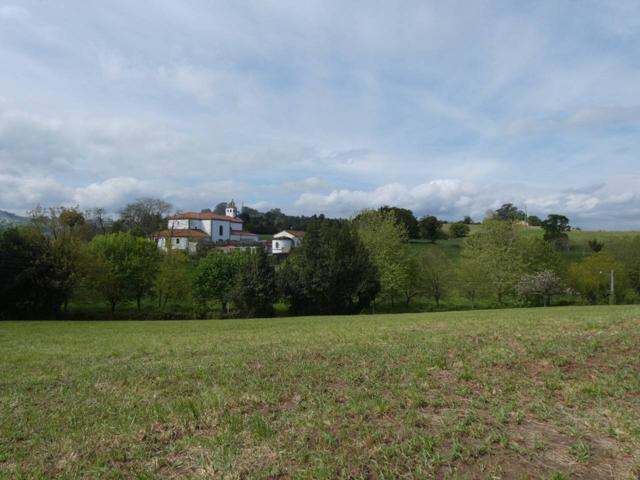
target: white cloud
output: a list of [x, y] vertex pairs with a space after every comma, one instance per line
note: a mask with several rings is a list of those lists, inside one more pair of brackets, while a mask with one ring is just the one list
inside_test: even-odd
[[524, 204], [530, 209], [565, 211], [595, 224], [614, 217], [627, 226], [638, 201], [638, 186], [616, 179], [595, 190], [613, 172], [638, 176], [640, 93], [638, 6], [633, 0], [588, 2], [588, 8], [571, 3], [543, 2], [523, 10], [520, 5], [491, 2], [465, 3], [408, 1], [402, 7], [382, 2], [371, 8], [336, 1], [231, 3], [157, 1], [150, 6], [124, 0], [102, 3], [70, 0], [64, 10], [52, 2], [14, 1], [0, 7], [0, 63], [8, 74], [0, 76], [0, 176], [11, 191], [0, 192], [0, 208], [26, 209], [40, 203], [105, 201], [114, 205], [141, 193], [165, 197], [181, 209], [204, 208], [233, 197], [248, 204], [350, 215], [355, 209], [382, 203], [399, 204], [445, 216], [472, 213], [475, 217], [504, 200]]
[[183, 65], [168, 69], [161, 67], [158, 74], [161, 79], [166, 78], [175, 88], [183, 93], [193, 96], [199, 100], [204, 101], [211, 99], [215, 92], [214, 84], [215, 82], [215, 76], [209, 71], [205, 69], [200, 69], [187, 65]]
[[14, 5], [8, 4], [10, 5], [0, 5], [0, 18], [4, 19], [13, 20], [24, 20], [29, 18], [30, 14], [28, 10], [22, 6]]
[[[625, 179], [611, 177], [602, 185], [594, 186], [592, 192], [557, 191], [533, 187], [529, 185], [513, 185], [491, 184], [482, 186], [456, 180], [436, 180], [412, 186], [396, 183], [386, 184], [369, 191], [341, 189], [324, 194], [314, 193], [302, 193], [294, 204], [305, 213], [324, 211], [336, 215], [348, 216], [364, 208], [375, 208], [385, 205], [394, 205], [412, 209], [416, 215], [435, 214], [449, 220], [461, 218], [469, 214], [479, 221], [487, 210], [496, 208], [503, 203], [510, 202], [528, 210], [529, 214], [545, 215], [552, 213], [562, 213], [570, 216], [578, 226], [594, 227], [593, 218], [613, 224], [618, 220], [620, 227], [640, 229], [640, 221], [629, 221], [630, 214], [640, 208], [640, 177]], [[633, 190], [620, 194], [615, 193], [622, 185]]]

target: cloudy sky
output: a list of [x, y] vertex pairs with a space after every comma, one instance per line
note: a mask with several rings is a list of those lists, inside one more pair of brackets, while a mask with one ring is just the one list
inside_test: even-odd
[[533, 214], [564, 213], [583, 228], [640, 229], [640, 2], [636, 1], [383, 1], [314, 1], [106, 0], [0, 0], [0, 208], [21, 214], [37, 205], [79, 204], [83, 208], [103, 206], [112, 213], [137, 196], [163, 197], [180, 210], [207, 208], [231, 198], [259, 209], [278, 207], [290, 213], [323, 213], [346, 216], [361, 208], [392, 204], [454, 220], [468, 214], [480, 219], [486, 210], [512, 201]]

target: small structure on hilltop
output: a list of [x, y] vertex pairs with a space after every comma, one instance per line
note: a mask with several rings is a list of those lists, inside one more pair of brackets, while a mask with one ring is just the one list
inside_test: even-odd
[[303, 231], [285, 230], [276, 234], [272, 238], [272, 254], [288, 254], [293, 248], [297, 247], [301, 244], [305, 234]]
[[258, 234], [248, 232], [243, 229], [243, 220], [239, 218], [236, 206], [233, 200], [227, 205], [225, 216], [211, 212], [189, 212], [176, 214], [168, 219], [167, 229], [159, 232], [155, 235], [158, 248], [166, 250], [170, 248], [188, 251], [190, 253], [195, 253], [199, 243], [214, 243], [216, 247], [225, 247], [225, 250], [236, 248], [244, 248], [257, 245], [259, 241]]

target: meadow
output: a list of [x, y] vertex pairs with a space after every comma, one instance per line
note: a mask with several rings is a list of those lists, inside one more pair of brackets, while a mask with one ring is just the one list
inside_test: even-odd
[[[578, 261], [592, 253], [588, 243], [591, 239], [604, 243], [605, 247], [609, 243], [613, 241], [634, 236], [640, 235], [640, 231], [591, 231], [573, 230], [568, 232], [569, 244], [567, 248], [560, 251], [561, 255], [568, 261]], [[440, 249], [454, 262], [458, 260], [462, 253], [464, 238], [450, 238], [432, 243], [425, 240], [411, 240], [409, 247], [417, 252], [424, 251], [424, 249]], [[531, 238], [542, 238], [544, 233], [541, 227], [524, 227], [520, 229], [520, 235]], [[470, 226], [470, 233], [472, 234], [480, 229], [481, 225], [474, 224]], [[451, 224], [444, 224], [443, 231], [447, 233]]]
[[0, 478], [538, 478], [542, 479], [599, 478], [638, 478], [640, 470], [640, 306], [600, 306], [403, 314], [209, 321], [0, 322]]

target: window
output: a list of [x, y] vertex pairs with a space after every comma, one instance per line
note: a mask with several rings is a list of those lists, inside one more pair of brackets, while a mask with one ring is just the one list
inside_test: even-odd
[[222, 236], [223, 236], [224, 232], [223, 225], [220, 225], [219, 228], [219, 235]]
[[278, 249], [280, 248], [280, 246], [279, 242], [276, 242], [275, 244], [275, 248]]
[[180, 244], [180, 239], [178, 238], [176, 238], [175, 241], [176, 244]]

